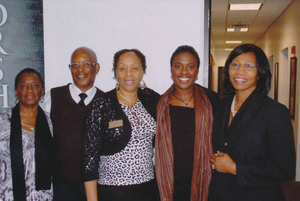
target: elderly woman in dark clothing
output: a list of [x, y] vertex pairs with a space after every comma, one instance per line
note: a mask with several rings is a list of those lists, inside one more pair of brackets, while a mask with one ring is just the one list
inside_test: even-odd
[[[156, 106], [160, 95], [145, 86], [143, 79], [146, 69], [146, 64], [145, 57], [139, 50], [133, 49], [125, 49], [118, 52], [114, 55], [114, 61], [113, 70], [117, 83], [116, 88], [104, 94], [103, 97], [94, 101], [90, 115], [86, 122], [86, 131], [84, 135], [84, 175], [86, 192], [88, 201], [95, 200], [115, 201], [122, 200], [134, 200], [152, 201], [159, 200], [158, 191], [154, 173], [153, 154], [153, 142], [156, 131]], [[97, 182], [98, 184], [98, 193], [97, 190]]]
[[35, 69], [27, 68], [18, 73], [15, 79], [15, 88], [16, 106], [9, 110], [0, 113], [0, 162], [1, 166], [0, 171], [0, 200], [6, 201], [10, 200], [23, 201], [27, 200], [44, 201], [53, 199], [52, 186], [53, 162], [54, 160], [52, 134], [52, 124], [50, 120], [49, 114], [44, 112], [39, 106], [39, 102], [42, 98], [44, 94], [44, 83], [41, 75]]
[[277, 201], [281, 201], [285, 200], [284, 194], [280, 184], [295, 177], [295, 154], [293, 130], [288, 109], [283, 105], [273, 100], [267, 96], [270, 89], [271, 74], [267, 58], [263, 51], [257, 46], [250, 44], [244, 44], [235, 48], [230, 54], [225, 64], [225, 83], [226, 89], [232, 94], [227, 98], [222, 100], [217, 108], [214, 116], [213, 133], [213, 146], [215, 153], [211, 158], [211, 163], [216, 171], [213, 175], [210, 187], [209, 201], [264, 201], [268, 200]]
[[184, 45], [177, 48], [173, 54], [170, 61], [172, 78], [174, 83], [163, 95], [158, 103], [157, 114], [157, 131], [155, 147], [155, 163], [157, 179], [161, 198], [161, 200], [174, 201], [172, 200], [185, 201], [189, 200], [196, 201], [203, 201], [207, 200], [208, 190], [211, 174], [211, 168], [209, 160], [212, 153], [211, 136], [212, 123], [213, 119], [212, 114], [212, 106], [219, 100], [218, 95], [214, 92], [205, 88], [195, 84], [199, 71], [200, 61], [198, 54], [193, 47]]

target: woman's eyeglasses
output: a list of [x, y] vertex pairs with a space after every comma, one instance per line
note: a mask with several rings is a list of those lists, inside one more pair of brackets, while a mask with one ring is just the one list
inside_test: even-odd
[[231, 68], [229, 69], [238, 70], [241, 66], [243, 70], [248, 71], [253, 71], [256, 66], [252, 64], [243, 64], [243, 65], [237, 62], [233, 62], [231, 64], [230, 62], [229, 68]]

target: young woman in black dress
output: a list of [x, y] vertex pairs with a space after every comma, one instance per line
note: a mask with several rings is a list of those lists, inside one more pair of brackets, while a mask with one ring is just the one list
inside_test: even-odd
[[209, 182], [211, 177], [211, 169], [209, 161], [210, 154], [212, 153], [211, 139], [212, 119], [212, 104], [218, 101], [218, 95], [214, 92], [207, 89], [195, 83], [199, 72], [200, 60], [198, 55], [192, 46], [181, 46], [176, 49], [171, 58], [171, 72], [174, 83], [163, 95], [158, 104], [157, 115], [157, 131], [155, 149], [155, 163], [157, 179], [160, 192], [161, 200], [166, 200], [170, 201], [175, 200], [181, 201], [194, 200], [204, 201], [207, 199]]

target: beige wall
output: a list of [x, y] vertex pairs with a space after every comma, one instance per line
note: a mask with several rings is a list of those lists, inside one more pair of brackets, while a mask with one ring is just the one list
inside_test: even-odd
[[[300, 14], [299, 10], [300, 6], [300, 0], [294, 0], [284, 12], [275, 21], [263, 35], [256, 43], [256, 45], [260, 46], [265, 52], [268, 57], [274, 55], [274, 63], [279, 62], [279, 84], [278, 101], [284, 104], [289, 108], [289, 88], [290, 66], [290, 58], [295, 56], [299, 59], [300, 51]], [[298, 61], [297, 77], [296, 98], [296, 103], [295, 118], [292, 122], [293, 124], [295, 136], [295, 142], [297, 149], [297, 170], [296, 179], [300, 182], [300, 137], [298, 137], [300, 129], [299, 124], [300, 123], [299, 116], [300, 76], [300, 71], [299, 60]], [[291, 54], [291, 49], [292, 45], [296, 47], [296, 55]], [[283, 50], [287, 50], [285, 55]]]
[[231, 51], [226, 52], [228, 51], [216, 51], [213, 56], [214, 56], [215, 63], [214, 68], [213, 74], [214, 78], [213, 77], [214, 81], [213, 90], [217, 92], [218, 92], [218, 67], [222, 66], [223, 67], [225, 66], [225, 62], [230, 52]]

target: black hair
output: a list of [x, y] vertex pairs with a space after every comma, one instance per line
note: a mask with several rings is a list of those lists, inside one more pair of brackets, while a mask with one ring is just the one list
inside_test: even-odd
[[119, 51], [114, 54], [113, 63], [113, 69], [112, 69], [114, 73], [115, 78], [116, 76], [117, 64], [119, 57], [123, 54], [127, 52], [133, 52], [140, 58], [142, 65], [143, 72], [146, 73], [146, 67], [147, 69], [146, 63], [146, 59], [145, 55], [142, 52], [137, 49], [123, 49]]
[[175, 56], [176, 56], [180, 53], [185, 52], [187, 52], [191, 54], [196, 57], [197, 61], [197, 69], [199, 69], [200, 65], [200, 59], [198, 54], [196, 50], [191, 46], [185, 45], [181, 45], [183, 46], [179, 46], [173, 53], [170, 60], [170, 64], [171, 68], [173, 65], [173, 61]]
[[25, 73], [33, 73], [37, 75], [40, 81], [41, 85], [41, 86], [44, 90], [44, 80], [42, 76], [39, 72], [32, 68], [26, 68], [22, 70], [17, 74], [17, 76], [15, 78], [15, 89], [17, 89], [18, 85], [22, 75]]
[[230, 94], [234, 93], [234, 89], [229, 79], [229, 66], [231, 63], [233, 59], [242, 54], [249, 52], [251, 52], [255, 54], [258, 72], [258, 77], [256, 89], [259, 93], [266, 94], [268, 94], [269, 91], [271, 86], [271, 78], [272, 76], [270, 70], [269, 63], [267, 57], [264, 52], [261, 48], [255, 45], [251, 44], [244, 44], [237, 46], [229, 55], [225, 63], [224, 74], [224, 84], [225, 92], [226, 94]]

